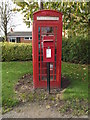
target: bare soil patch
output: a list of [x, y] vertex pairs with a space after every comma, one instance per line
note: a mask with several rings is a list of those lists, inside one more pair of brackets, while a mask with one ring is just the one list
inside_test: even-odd
[[33, 102], [40, 101], [40, 100], [43, 101], [47, 100], [51, 102], [51, 100], [54, 101], [58, 100], [62, 100], [63, 98], [63, 92], [65, 91], [65, 87], [66, 88], [69, 86], [70, 82], [66, 77], [62, 77], [62, 88], [60, 89], [52, 89], [51, 88], [50, 93], [49, 95], [47, 89], [33, 89], [33, 76], [29, 74], [27, 74], [23, 76], [18, 82], [15, 87], [15, 91], [17, 95], [19, 100], [23, 102], [30, 100]]
[[[15, 87], [15, 91], [20, 92], [26, 92], [28, 89], [28, 93], [29, 92], [35, 91], [38, 92], [44, 90], [42, 91], [46, 93], [46, 89], [38, 89], [34, 90], [33, 87], [33, 76], [31, 74], [27, 74], [23, 76], [18, 82]], [[52, 94], [56, 93], [60, 93], [61, 91], [69, 86], [70, 82], [66, 77], [62, 77], [62, 89], [51, 89], [51, 93], [54, 93]]]

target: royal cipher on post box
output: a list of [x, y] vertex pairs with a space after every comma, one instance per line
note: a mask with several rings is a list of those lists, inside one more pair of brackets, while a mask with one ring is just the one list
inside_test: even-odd
[[40, 10], [42, 11], [38, 11], [33, 14], [33, 30], [32, 35], [33, 39], [32, 42], [33, 60], [33, 82], [34, 88], [47, 88], [47, 62], [50, 62], [50, 88], [60, 88], [61, 86], [61, 58], [62, 40], [62, 13], [59, 12], [54, 10]]
[[46, 62], [54, 62], [55, 46], [54, 40], [55, 42], [54, 36], [44, 36], [43, 39], [43, 61]]

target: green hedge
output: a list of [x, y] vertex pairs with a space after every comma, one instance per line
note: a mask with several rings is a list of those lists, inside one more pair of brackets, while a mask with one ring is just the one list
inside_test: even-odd
[[[62, 61], [68, 62], [79, 63], [83, 63], [87, 64], [88, 62], [88, 38], [80, 37], [76, 37], [74, 38], [63, 38], [62, 41]], [[20, 43], [2, 43], [2, 61], [21, 61], [32, 60], [32, 44], [28, 43], [30, 44]]]
[[63, 38], [62, 41], [62, 61], [69, 62], [78, 63], [82, 63], [85, 64], [83, 63], [87, 64], [88, 62], [88, 38], [80, 37], [76, 37], [74, 38]]
[[32, 60], [32, 44], [28, 43], [30, 44], [18, 43], [2, 43], [2, 61], [19, 61]]

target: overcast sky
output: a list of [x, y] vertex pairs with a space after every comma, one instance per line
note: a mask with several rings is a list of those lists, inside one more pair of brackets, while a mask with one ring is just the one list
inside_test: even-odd
[[16, 15], [14, 17], [14, 21], [16, 24], [16, 28], [15, 26], [14, 31], [31, 31], [32, 30], [32, 26], [29, 28], [28, 29], [26, 25], [23, 21], [23, 15], [20, 13], [16, 13]]
[[[13, 18], [13, 22], [16, 24], [16, 28], [15, 26], [14, 31], [32, 31], [32, 26], [29, 28], [28, 29], [26, 25], [23, 21], [23, 14], [22, 14], [19, 12], [17, 12]], [[13, 7], [17, 6], [13, 4], [13, 2], [10, 1], [12, 0], [9, 0], [13, 5]]]
[[[23, 21], [23, 14], [22, 14], [19, 12], [17, 12], [13, 17], [13, 18], [12, 22], [17, 26], [13, 28], [13, 31], [32, 31], [32, 26], [29, 28], [28, 29], [26, 25]], [[16, 5], [15, 6], [11, 0], [7, 0], [7, 1], [11, 2], [13, 9]], [[4, 35], [3, 34], [2, 30], [1, 32], [0, 30], [0, 36]], [[1, 0], [0, 1], [0, 5], [2, 1], [4, 2], [5, 1], [6, 1], [6, 0]], [[10, 30], [9, 29], [9, 31], [10, 31]]]

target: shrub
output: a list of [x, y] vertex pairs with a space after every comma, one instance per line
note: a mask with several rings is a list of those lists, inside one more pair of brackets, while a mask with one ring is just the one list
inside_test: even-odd
[[2, 43], [2, 61], [21, 61], [32, 60], [32, 46], [29, 42], [29, 44], [19, 43]]
[[[80, 37], [77, 37], [73, 38], [63, 38], [62, 41], [62, 61], [68, 62], [79, 63], [84, 64], [82, 63], [87, 64], [88, 62], [88, 38]], [[32, 44], [28, 43], [30, 44], [20, 43], [2, 43], [2, 61], [21, 61], [32, 60]]]
[[74, 38], [70, 38], [66, 39], [68, 38], [63, 38], [62, 41], [62, 61], [69, 62], [79, 63], [83, 63], [87, 64], [88, 62], [88, 38], [80, 37], [76, 37]]

